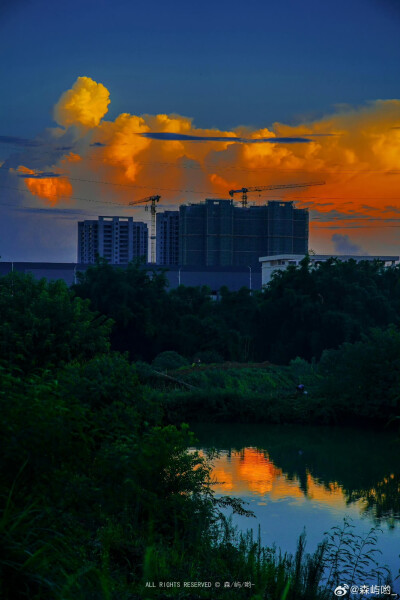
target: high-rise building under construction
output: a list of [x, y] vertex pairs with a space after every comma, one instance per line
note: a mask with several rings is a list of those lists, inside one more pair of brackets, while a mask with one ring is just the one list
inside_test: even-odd
[[232, 200], [208, 199], [203, 203], [182, 205], [179, 211], [167, 211], [164, 218], [162, 213], [157, 216], [157, 264], [179, 264], [183, 266], [254, 266], [259, 268], [258, 260], [261, 256], [291, 253], [305, 254], [308, 250], [308, 210], [293, 207], [293, 202], [269, 201], [267, 205], [260, 206], [240, 207], [234, 205]]
[[[199, 267], [249, 267], [260, 268], [259, 257], [281, 254], [306, 254], [308, 250], [308, 210], [295, 208], [292, 202], [270, 201], [266, 205], [245, 207], [235, 206], [232, 200], [218, 199], [207, 199], [204, 203], [181, 205], [179, 211], [169, 211], [161, 212], [156, 215], [156, 261], [158, 265], [175, 265]], [[78, 263], [94, 264], [97, 256], [103, 257], [113, 264], [125, 264], [138, 257], [148, 258], [148, 229], [146, 223], [133, 221], [133, 217], [99, 217], [98, 221], [86, 220], [78, 223]]]
[[91, 264], [95, 263], [97, 256], [105, 258], [112, 264], [126, 264], [136, 258], [144, 258], [147, 263], [148, 257], [148, 228], [145, 223], [134, 221], [132, 217], [107, 217], [101, 216], [96, 220], [87, 220], [78, 222], [78, 263], [85, 264]]

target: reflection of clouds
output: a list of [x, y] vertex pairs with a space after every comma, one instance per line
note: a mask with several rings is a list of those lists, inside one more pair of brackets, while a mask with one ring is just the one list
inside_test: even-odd
[[281, 477], [277, 478], [275, 482], [271, 491], [270, 498], [274, 501], [278, 501], [285, 498], [289, 497], [295, 499], [300, 500], [304, 498], [304, 492], [300, 489], [298, 480], [288, 480], [286, 475], [282, 475]]
[[313, 500], [330, 504], [337, 504], [345, 501], [343, 490], [341, 486], [334, 482], [330, 482], [328, 486], [321, 484], [308, 473], [307, 478], [308, 497]]
[[245, 448], [240, 459], [237, 473], [241, 480], [247, 482], [249, 490], [261, 495], [271, 492], [275, 478], [283, 473], [281, 470], [276, 468], [271, 461], [255, 449], [249, 448]]
[[[292, 499], [297, 502], [305, 500], [305, 496], [300, 486], [300, 482], [298, 478], [291, 479], [262, 452], [254, 448], [246, 448], [238, 452], [233, 452], [229, 455], [225, 452], [213, 461], [214, 466], [212, 476], [215, 482], [213, 486], [216, 493], [238, 495], [246, 495], [250, 494], [262, 497], [266, 496], [271, 500], [275, 502], [286, 499]], [[307, 471], [307, 499], [337, 508], [346, 506], [346, 500], [342, 488], [336, 482], [332, 482], [327, 485], [322, 484]]]
[[217, 468], [219, 467], [213, 469], [212, 474], [213, 481], [215, 481], [214, 488], [218, 487], [218, 491], [227, 492], [233, 490], [234, 486], [232, 474], [223, 468]]

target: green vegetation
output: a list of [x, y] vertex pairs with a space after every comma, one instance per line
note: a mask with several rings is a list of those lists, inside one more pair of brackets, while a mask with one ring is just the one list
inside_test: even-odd
[[191, 360], [200, 352], [215, 352], [226, 361], [253, 362], [269, 361], [275, 364], [287, 364], [297, 356], [308, 361], [319, 360], [324, 350], [337, 348], [345, 342], [354, 343], [372, 328], [386, 328], [389, 324], [400, 324], [400, 267], [383, 268], [379, 262], [341, 262], [333, 258], [317, 268], [311, 266], [308, 259], [304, 259], [300, 267], [290, 267], [284, 271], [277, 272], [267, 289], [251, 294], [246, 287], [235, 293], [222, 288], [220, 300], [216, 302], [211, 299], [208, 288], [189, 288], [182, 286], [168, 292], [163, 272], [148, 275], [140, 265], [130, 265], [125, 269], [116, 269], [102, 261], [79, 276], [80, 282], [75, 287], [76, 295], [89, 300], [93, 309], [113, 319], [114, 325], [111, 337], [112, 348], [121, 351], [128, 351], [131, 359], [151, 361], [162, 351], [174, 351]]
[[[335, 374], [343, 370], [342, 360], [349, 364], [346, 377], [361, 376], [353, 410], [372, 417], [382, 410], [386, 419], [397, 415], [398, 374], [388, 379], [391, 369], [396, 368], [400, 335], [396, 328], [375, 331], [358, 342], [323, 355], [319, 365], [306, 363], [307, 352], [289, 366], [221, 364], [220, 359], [248, 360], [258, 352], [266, 359], [272, 342], [265, 339], [266, 352], [257, 349], [260, 341], [251, 329], [260, 318], [263, 325], [264, 295], [250, 296], [246, 290], [233, 294], [225, 291], [219, 304], [212, 303], [206, 289], [179, 289], [168, 293], [162, 273], [150, 278], [139, 267], [131, 264], [125, 272], [102, 263], [87, 272], [73, 293], [61, 282], [48, 283], [13, 273], [0, 279], [0, 433], [3, 443], [0, 464], [0, 499], [1, 505], [0, 596], [6, 600], [70, 600], [128, 600], [158, 598], [246, 598], [254, 600], [322, 600], [332, 597], [330, 586], [356, 555], [345, 551], [336, 562], [331, 581], [324, 580], [325, 567], [333, 563], [332, 547], [325, 541], [312, 556], [306, 556], [302, 537], [295, 557], [284, 556], [247, 536], [237, 536], [224, 516], [223, 509], [230, 506], [243, 515], [246, 511], [236, 499], [214, 497], [210, 483], [210, 461], [189, 449], [195, 442], [184, 420], [191, 422], [206, 403], [220, 419], [258, 417], [274, 421], [285, 420], [290, 410], [300, 422], [308, 410], [323, 417], [349, 408], [339, 386], [334, 387]], [[175, 589], [152, 590], [145, 585], [148, 581], [251, 581], [253, 586], [233, 590]], [[376, 396], [368, 391], [369, 352], [379, 349], [378, 364], [382, 365], [385, 388]], [[292, 393], [299, 377], [310, 387], [309, 399]], [[216, 358], [217, 365], [188, 366], [200, 351], [205, 362]], [[154, 362], [154, 368], [145, 363], [131, 364], [130, 357]], [[395, 315], [395, 302], [388, 299], [387, 315]], [[380, 369], [374, 370], [374, 385], [380, 385]], [[372, 279], [380, 276], [378, 267], [371, 267]], [[314, 277], [304, 265], [302, 278]], [[365, 564], [369, 556], [360, 555], [360, 564]]]
[[93, 314], [89, 308], [89, 302], [76, 297], [72, 299], [70, 292], [62, 280], [48, 283], [44, 280], [37, 282], [31, 277], [16, 273], [1, 278], [0, 297], [0, 360], [10, 368], [19, 368], [24, 373], [29, 373], [39, 369], [57, 367], [76, 359], [84, 360], [98, 353], [105, 352], [109, 349], [108, 335], [112, 324], [106, 317]]
[[[359, 420], [385, 423], [398, 417], [400, 412], [399, 378], [400, 322], [400, 267], [383, 268], [379, 262], [341, 262], [333, 258], [315, 269], [306, 257], [300, 266], [277, 272], [266, 290], [252, 294], [244, 288], [235, 293], [222, 288], [220, 301], [211, 300], [208, 288], [178, 288], [168, 292], [163, 272], [147, 275], [140, 265], [130, 264], [127, 269], [114, 269], [102, 260], [79, 276], [80, 282], [74, 288], [77, 295], [91, 302], [93, 308], [113, 320], [111, 346], [114, 350], [128, 351], [131, 360], [151, 362], [156, 371], [167, 372], [175, 381], [150, 376], [152, 372], [139, 362], [140, 380], [154, 388], [153, 398], [163, 404], [171, 422], [200, 420], [243, 421], [349, 423]], [[308, 394], [302, 397], [294, 392], [298, 383], [306, 385]], [[238, 364], [255, 362], [248, 371]], [[196, 374], [188, 365], [196, 364]], [[211, 365], [205, 373], [201, 365]], [[235, 361], [230, 368], [225, 361]]]
[[[168, 421], [177, 424], [183, 420], [190, 423], [209, 422], [333, 424], [349, 425], [354, 424], [369, 424], [383, 427], [389, 424], [395, 428], [400, 407], [400, 332], [392, 327], [386, 330], [373, 330], [359, 342], [341, 345], [337, 350], [324, 351], [320, 363], [311, 364], [298, 358], [286, 366], [277, 366], [267, 363], [261, 364], [233, 363], [188, 366], [164, 371], [169, 377], [162, 378], [144, 363], [137, 363], [137, 371], [142, 384], [147, 387], [147, 394], [163, 408]], [[304, 383], [307, 394], [298, 393], [295, 389], [299, 383]]]
[[159, 354], [152, 362], [152, 366], [155, 370], [159, 370], [164, 371], [178, 368], [187, 365], [188, 361], [184, 357], [180, 356], [177, 352], [171, 351], [166, 351]]

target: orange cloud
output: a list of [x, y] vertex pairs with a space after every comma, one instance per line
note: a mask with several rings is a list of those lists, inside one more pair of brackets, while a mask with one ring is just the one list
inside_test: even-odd
[[[95, 131], [96, 139], [108, 145], [99, 152], [102, 166], [113, 166], [115, 179], [153, 188], [165, 188], [164, 196], [176, 200], [176, 192], [168, 193], [168, 188], [175, 188], [188, 180], [201, 181], [206, 192], [227, 196], [227, 192], [232, 188], [301, 182], [314, 179], [325, 179], [326, 187], [272, 192], [263, 195], [263, 199], [281, 197], [297, 199], [323, 213], [336, 209], [350, 215], [350, 208], [366, 212], [365, 205], [370, 201], [374, 207], [380, 209], [391, 203], [395, 192], [400, 196], [400, 177], [390, 173], [400, 165], [400, 131], [391, 127], [400, 119], [400, 101], [378, 101], [359, 111], [351, 110], [314, 122], [295, 127], [276, 123], [273, 131], [263, 128], [249, 134], [254, 139], [276, 135], [293, 137], [310, 134], [329, 134], [325, 137], [314, 137], [309, 144], [283, 144], [264, 143], [236, 145], [229, 141], [221, 142], [160, 141], [141, 137], [137, 134], [152, 131], [180, 133], [202, 136], [230, 136], [243, 133], [243, 129], [234, 131], [222, 131], [196, 128], [190, 119], [176, 115], [139, 116], [123, 114], [113, 122], [102, 122]], [[332, 200], [333, 206], [326, 207], [326, 200]], [[346, 207], [345, 202], [351, 202], [351, 207]]]
[[54, 117], [57, 122], [65, 127], [76, 125], [88, 128], [96, 127], [108, 110], [108, 105], [110, 102], [108, 90], [101, 83], [97, 83], [89, 77], [78, 77], [71, 89], [64, 92], [56, 105], [54, 109]]
[[[141, 136], [140, 134], [155, 131], [186, 134], [194, 130], [202, 135], [222, 135], [228, 137], [231, 133], [214, 130], [196, 130], [191, 119], [177, 115], [146, 115], [138, 116], [122, 113], [115, 121], [103, 121], [95, 131], [95, 141], [103, 145], [95, 150], [95, 166], [92, 160], [91, 167], [106, 175], [109, 180], [120, 185], [136, 184], [145, 191], [140, 194], [156, 193], [160, 186], [165, 201], [176, 200], [178, 188], [195, 187], [213, 189], [208, 183], [208, 175], [204, 163], [211, 151], [227, 149], [229, 142], [191, 144], [181, 141], [155, 141]], [[130, 198], [134, 192], [122, 189], [112, 191], [118, 195], [118, 201]]]
[[[400, 117], [400, 100], [388, 100], [373, 102], [359, 110], [351, 109], [343, 110], [327, 118], [297, 127], [291, 127], [281, 124], [275, 124], [274, 128], [278, 135], [304, 135], [308, 133], [317, 134], [322, 132], [332, 134], [330, 137], [318, 137], [310, 144], [299, 148], [282, 159], [279, 166], [286, 167], [296, 159], [298, 164], [293, 168], [301, 168], [303, 172], [322, 174], [328, 185], [324, 188], [312, 190], [312, 194], [308, 192], [303, 196], [313, 196], [311, 206], [320, 211], [318, 198], [331, 199], [336, 209], [348, 214], [355, 210], [374, 217], [373, 210], [382, 210], [395, 198], [394, 203], [399, 206], [400, 188], [400, 131], [393, 128]], [[299, 194], [291, 193], [292, 197]]]
[[[273, 191], [249, 195], [249, 201], [261, 203], [271, 199], [283, 198], [295, 201], [299, 207], [307, 207], [313, 210], [312, 217], [320, 217], [310, 224], [310, 246], [319, 251], [333, 251], [331, 236], [345, 228], [354, 228], [346, 232], [354, 242], [372, 248], [374, 233], [395, 243], [397, 230], [382, 230], [389, 234], [385, 237], [379, 229], [356, 229], [366, 224], [362, 219], [349, 221], [350, 217], [399, 218], [400, 204], [400, 100], [378, 100], [360, 108], [340, 107], [330, 115], [294, 126], [278, 123], [257, 130], [241, 127], [228, 131], [196, 128], [191, 118], [174, 114], [138, 115], [123, 113], [113, 121], [103, 119], [108, 109], [110, 93], [105, 86], [87, 77], [79, 77], [72, 87], [62, 95], [54, 110], [56, 121], [65, 127], [75, 125], [86, 142], [89, 128], [91, 145], [83, 143], [79, 151], [81, 160], [72, 152], [63, 161], [64, 168], [69, 163], [72, 178], [79, 161], [79, 178], [106, 181], [107, 185], [90, 186], [88, 182], [75, 184], [77, 188], [84, 187], [84, 196], [124, 204], [147, 195], [159, 193], [163, 197], [159, 206], [190, 201], [200, 201], [207, 197], [228, 197], [229, 189], [320, 180], [327, 182], [324, 186]], [[297, 137], [310, 135], [310, 143], [295, 144], [263, 143], [236, 144], [228, 138], [236, 136], [258, 139], [266, 137]], [[166, 141], [141, 137], [141, 133], [164, 132], [198, 136], [217, 136], [228, 140], [198, 142], [183, 140]], [[28, 180], [27, 184], [36, 193], [46, 185], [43, 180]], [[66, 179], [50, 180], [58, 188], [70, 185]]]
[[82, 157], [75, 153], [71, 152], [64, 158], [69, 162], [80, 162], [82, 159]]
[[136, 161], [136, 157], [152, 144], [148, 139], [141, 137], [136, 134], [148, 132], [149, 128], [146, 124], [143, 118], [124, 113], [118, 116], [114, 122], [105, 121], [101, 123], [96, 132], [96, 140], [105, 146], [99, 152], [100, 166], [113, 166], [114, 174], [113, 178], [116, 182], [123, 183], [134, 182], [140, 169], [140, 164]]
[[[24, 178], [25, 185], [31, 193], [41, 198], [47, 199], [51, 202], [55, 202], [62, 197], [71, 197], [73, 190], [71, 184], [67, 178], [63, 177], [56, 177], [52, 178]], [[29, 174], [34, 174], [34, 171], [23, 166], [19, 166], [17, 171]]]

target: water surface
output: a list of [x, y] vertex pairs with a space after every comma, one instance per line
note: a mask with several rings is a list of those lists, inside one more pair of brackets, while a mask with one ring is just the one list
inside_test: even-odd
[[382, 554], [378, 561], [388, 565], [396, 577], [400, 564], [400, 440], [394, 433], [324, 427], [206, 424], [193, 427], [199, 442], [198, 447], [205, 451], [215, 447], [220, 455], [212, 462], [215, 494], [236, 496], [245, 501], [257, 517], [252, 519], [234, 515], [233, 521], [242, 531], [252, 527], [256, 532], [260, 524], [262, 542], [266, 545], [275, 544], [285, 551], [294, 552], [298, 536], [306, 529], [308, 551], [313, 551], [328, 529], [336, 525], [342, 526], [344, 517], [351, 518], [356, 532], [360, 534], [367, 533], [371, 527], [379, 527], [383, 531], [378, 533], [378, 547]]

